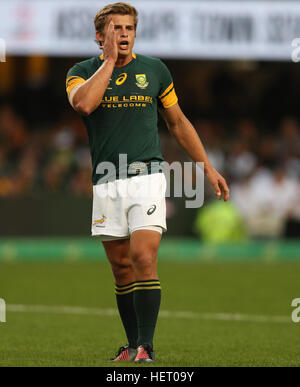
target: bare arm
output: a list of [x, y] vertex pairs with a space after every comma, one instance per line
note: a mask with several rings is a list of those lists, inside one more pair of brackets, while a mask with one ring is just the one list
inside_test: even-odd
[[114, 29], [114, 24], [111, 22], [109, 26], [103, 48], [104, 56], [104, 61], [102, 65], [88, 80], [72, 89], [69, 95], [69, 101], [73, 108], [81, 114], [86, 115], [90, 114], [99, 106], [109, 83], [118, 55], [116, 36]]
[[196, 131], [193, 126], [183, 113], [178, 104], [177, 104], [169, 108], [161, 111], [161, 113], [166, 123], [169, 130], [174, 136], [178, 142], [191, 158], [195, 162], [204, 162], [204, 171], [207, 178], [214, 187], [217, 196], [220, 200], [223, 196], [226, 202], [229, 198], [229, 189], [225, 180], [212, 166], [209, 161], [203, 145]]

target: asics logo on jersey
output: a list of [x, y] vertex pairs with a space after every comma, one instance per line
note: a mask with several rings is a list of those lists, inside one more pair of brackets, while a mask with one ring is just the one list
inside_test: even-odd
[[153, 214], [156, 209], [156, 205], [153, 205], [148, 209], [147, 214], [149, 215]]
[[122, 73], [116, 80], [116, 85], [118, 85], [118, 86], [123, 84], [126, 81], [127, 77], [127, 73]]

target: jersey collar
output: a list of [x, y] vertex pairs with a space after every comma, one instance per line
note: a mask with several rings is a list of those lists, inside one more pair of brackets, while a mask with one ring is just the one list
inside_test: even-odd
[[[104, 55], [103, 53], [100, 57], [101, 60], [104, 60]], [[135, 60], [136, 58], [136, 54], [132, 53], [132, 56]]]

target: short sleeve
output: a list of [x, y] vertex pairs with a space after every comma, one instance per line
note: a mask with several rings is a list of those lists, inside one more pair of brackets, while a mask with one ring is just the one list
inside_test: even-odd
[[66, 90], [69, 96], [70, 91], [76, 86], [81, 84], [85, 82], [88, 77], [87, 76], [86, 70], [81, 66], [78, 64], [76, 64], [68, 71], [66, 81]]
[[164, 108], [168, 108], [174, 105], [179, 101], [175, 92], [173, 80], [171, 75], [170, 72], [165, 64], [161, 61], [160, 62], [160, 67], [159, 71], [160, 77], [160, 86], [159, 99], [161, 103], [161, 104]]

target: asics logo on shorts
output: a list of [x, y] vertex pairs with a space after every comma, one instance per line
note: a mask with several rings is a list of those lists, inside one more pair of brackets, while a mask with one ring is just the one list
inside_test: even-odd
[[153, 214], [156, 209], [156, 205], [153, 205], [148, 209], [147, 214], [149, 215]]

